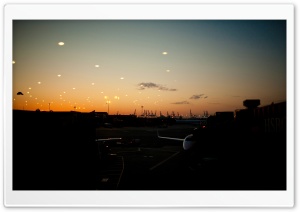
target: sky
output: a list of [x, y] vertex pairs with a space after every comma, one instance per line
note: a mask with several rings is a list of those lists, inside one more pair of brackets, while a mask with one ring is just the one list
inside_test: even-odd
[[278, 102], [286, 101], [286, 21], [282, 20], [14, 20], [13, 28], [13, 109], [56, 111], [109, 112], [109, 114], [134, 114], [140, 115], [146, 110], [150, 112], [164, 115], [174, 113], [184, 116], [195, 115], [203, 115], [205, 110], [211, 115], [219, 111], [233, 111], [244, 108], [243, 101], [247, 99], [260, 99], [261, 105], [266, 105]]

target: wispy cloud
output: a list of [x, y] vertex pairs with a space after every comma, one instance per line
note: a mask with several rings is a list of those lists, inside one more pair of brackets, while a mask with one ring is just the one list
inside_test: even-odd
[[207, 98], [207, 96], [203, 97], [205, 94], [198, 94], [197, 95], [193, 95], [193, 96], [189, 98], [195, 100], [202, 98]]
[[187, 101], [183, 101], [179, 102], [175, 102], [171, 104], [180, 104], [178, 105], [185, 104], [191, 104]]
[[167, 91], [177, 91], [177, 89], [169, 88], [166, 87], [155, 83], [149, 82], [145, 83], [139, 83], [138, 86], [139, 88], [137, 89], [142, 90], [149, 89], [153, 88], [158, 90]]

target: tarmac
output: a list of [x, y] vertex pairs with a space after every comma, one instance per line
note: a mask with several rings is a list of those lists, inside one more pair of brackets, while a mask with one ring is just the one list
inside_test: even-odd
[[[265, 134], [260, 136], [248, 134], [237, 135], [230, 133], [224, 134], [213, 132], [206, 136], [199, 138], [200, 152], [192, 152], [183, 150], [182, 142], [172, 140], [158, 139], [157, 132], [164, 137], [184, 138], [192, 132], [195, 126], [191, 125], [177, 124], [165, 127], [117, 127], [107, 128], [103, 127], [93, 128], [84, 119], [71, 125], [56, 125], [57, 120], [51, 113], [43, 114], [38, 113], [26, 114], [14, 114], [13, 149], [13, 190], [286, 190], [286, 142], [284, 134]], [[94, 138], [123, 138], [113, 142], [99, 145]], [[207, 151], [206, 144], [202, 147], [202, 143], [211, 144], [211, 151]]]
[[[195, 128], [190, 125], [176, 125], [165, 128], [146, 127], [138, 128], [97, 128], [97, 138], [122, 137], [122, 143], [115, 144], [111, 146], [109, 155], [106, 159], [102, 161], [98, 179], [100, 179], [96, 190], [281, 190], [285, 188], [285, 183], [282, 170], [282, 166], [278, 166], [278, 170], [274, 165], [267, 167], [269, 160], [264, 162], [265, 158], [256, 159], [261, 155], [238, 153], [232, 156], [232, 151], [227, 154], [224, 148], [224, 153], [219, 156], [207, 156], [199, 158], [190, 158], [189, 154], [182, 149], [182, 142], [159, 139], [157, 137], [157, 129], [161, 135], [179, 138], [183, 138]], [[130, 143], [132, 139], [138, 140], [140, 143]]]

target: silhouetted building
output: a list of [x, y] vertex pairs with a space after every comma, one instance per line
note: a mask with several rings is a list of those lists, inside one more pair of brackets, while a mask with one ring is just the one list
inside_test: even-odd
[[92, 190], [96, 189], [97, 173], [99, 165], [98, 154], [95, 141], [96, 129], [94, 113], [66, 112], [51, 112], [19, 111], [13, 110], [13, 190]]
[[217, 130], [231, 130], [233, 126], [234, 122], [234, 112], [229, 111], [226, 111], [222, 112], [216, 112], [214, 116], [211, 116], [207, 118], [207, 124], [209, 128], [213, 128]]
[[245, 109], [236, 110], [236, 125], [240, 130], [249, 131], [260, 133], [286, 133], [286, 102], [277, 103], [264, 106], [260, 107], [255, 107], [258, 103], [258, 101], [250, 101], [245, 100], [244, 103], [246, 102], [246, 105], [251, 106]]

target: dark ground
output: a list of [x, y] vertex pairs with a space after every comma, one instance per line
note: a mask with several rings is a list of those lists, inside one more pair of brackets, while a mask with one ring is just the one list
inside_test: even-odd
[[[121, 128], [111, 129], [101, 128], [97, 129], [97, 135], [105, 137], [122, 137], [125, 143], [132, 138], [139, 138], [143, 142], [136, 146], [124, 145], [111, 147], [112, 152], [123, 159], [123, 171], [119, 179], [119, 183], [111, 187], [111, 189], [130, 190], [280, 190], [285, 189], [285, 158], [284, 154], [285, 150], [275, 141], [266, 141], [263, 145], [261, 140], [251, 140], [254, 138], [249, 137], [242, 140], [228, 140], [229, 135], [212, 135], [210, 139], [217, 139], [224, 144], [217, 142], [222, 147], [213, 146], [209, 154], [204, 154], [203, 157], [190, 154], [182, 150], [182, 142], [157, 139], [156, 132], [158, 129], [161, 136], [168, 136], [172, 137], [183, 138], [193, 130], [193, 127], [188, 125], [175, 125], [170, 127], [161, 129], [153, 128]], [[110, 189], [103, 187], [102, 183], [98, 189]], [[116, 159], [112, 158], [111, 163], [113, 164]]]
[[[158, 129], [161, 136], [183, 138], [191, 132], [194, 127], [189, 125], [174, 125], [166, 128], [146, 127], [101, 128], [94, 129], [83, 115], [66, 113], [62, 119], [49, 112], [46, 119], [38, 113], [34, 113], [27, 115], [14, 113], [13, 124], [13, 190], [149, 190], [286, 190], [286, 140], [285, 135], [263, 135], [215, 131], [204, 134], [199, 143], [198, 152], [183, 152], [181, 142], [160, 139], [156, 138]], [[110, 151], [103, 151], [104, 146], [99, 147], [94, 138], [107, 138], [111, 137], [122, 137], [122, 144], [109, 144]], [[139, 139], [137, 143], [131, 143], [132, 139]]]

